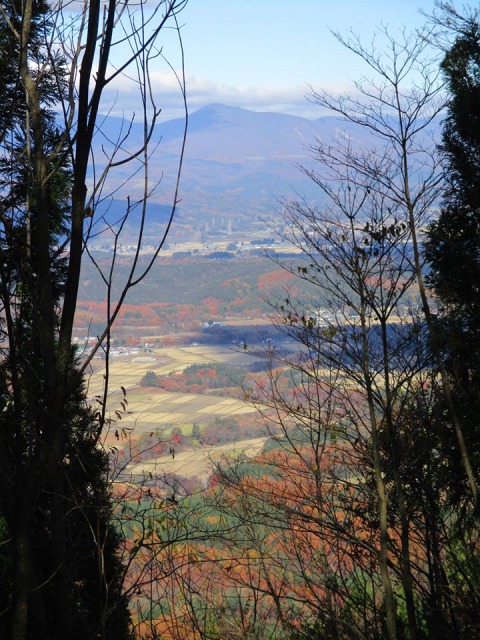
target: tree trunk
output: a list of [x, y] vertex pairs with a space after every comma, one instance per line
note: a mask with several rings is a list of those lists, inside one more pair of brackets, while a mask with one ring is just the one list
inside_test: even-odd
[[360, 316], [362, 339], [362, 357], [364, 384], [366, 389], [372, 442], [374, 474], [378, 503], [380, 531], [380, 546], [378, 554], [379, 567], [384, 595], [387, 633], [389, 640], [396, 640], [397, 636], [396, 625], [396, 602], [388, 567], [389, 541], [387, 511], [388, 504], [385, 483], [384, 484], [378, 433], [378, 422], [375, 409], [369, 363], [368, 329], [367, 325], [365, 299], [362, 274], [358, 272], [361, 311]]

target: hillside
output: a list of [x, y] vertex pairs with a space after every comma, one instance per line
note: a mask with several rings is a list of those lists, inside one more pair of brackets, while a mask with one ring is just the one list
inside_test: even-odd
[[[201, 241], [234, 234], [239, 231], [250, 233], [258, 228], [260, 219], [278, 216], [280, 208], [279, 198], [298, 195], [321, 202], [320, 190], [300, 171], [299, 166], [312, 169], [315, 165], [311, 149], [317, 139], [327, 143], [347, 138], [352, 145], [366, 149], [375, 143], [368, 132], [345, 122], [336, 117], [323, 117], [313, 120], [285, 114], [258, 112], [217, 104], [213, 104], [190, 114], [185, 157], [181, 181], [179, 213], [171, 237]], [[150, 221], [157, 225], [159, 213], [154, 205], [169, 203], [175, 178], [175, 163], [181, 147], [183, 128], [183, 120], [172, 120], [156, 126], [155, 139], [158, 144], [150, 159], [150, 176], [161, 181], [159, 188], [152, 198]], [[106, 116], [96, 141], [107, 149], [127, 126], [121, 119]], [[143, 127], [133, 122], [129, 138], [122, 147], [126, 153], [141, 146]], [[135, 197], [136, 181], [132, 180], [114, 196], [118, 200], [127, 195]]]

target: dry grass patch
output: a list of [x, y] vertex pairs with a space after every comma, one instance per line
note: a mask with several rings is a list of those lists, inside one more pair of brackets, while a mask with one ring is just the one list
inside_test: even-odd
[[236, 455], [243, 454], [252, 457], [260, 453], [267, 438], [261, 437], [210, 447], [204, 447], [200, 449], [190, 450], [177, 453], [173, 459], [170, 454], [129, 466], [127, 472], [137, 476], [144, 477], [151, 473], [155, 477], [173, 474], [187, 478], [196, 477], [205, 483], [211, 474], [214, 464], [226, 455]]
[[[162, 389], [143, 388], [139, 386], [142, 378], [149, 371], [153, 371], [158, 375], [166, 375], [180, 371], [193, 364], [206, 364], [214, 362], [220, 362], [228, 364], [242, 364], [252, 360], [243, 353], [239, 353], [227, 347], [219, 347], [198, 345], [190, 347], [168, 347], [157, 350], [147, 356], [125, 356], [112, 359], [109, 374], [109, 401], [108, 406], [111, 416], [115, 418], [115, 411], [121, 409], [120, 403], [123, 398], [122, 386], [127, 390], [128, 411], [119, 422], [119, 427], [134, 429], [138, 433], [168, 429], [173, 426], [182, 428], [195, 422], [202, 423], [211, 419], [253, 414], [257, 411], [240, 399], [218, 396], [213, 393], [203, 394], [168, 392]], [[92, 373], [89, 379], [88, 393], [90, 397], [102, 394], [104, 382], [105, 371], [104, 367]]]
[[[156, 393], [142, 394], [135, 389], [127, 393], [128, 407], [130, 413], [122, 418], [121, 426], [130, 429], [134, 428], [137, 434], [173, 426], [181, 427], [194, 422], [203, 422], [209, 418], [223, 418], [250, 413], [254, 414], [256, 410], [241, 400], [210, 395], [173, 393], [160, 390]], [[110, 404], [113, 412], [116, 408], [113, 399]]]

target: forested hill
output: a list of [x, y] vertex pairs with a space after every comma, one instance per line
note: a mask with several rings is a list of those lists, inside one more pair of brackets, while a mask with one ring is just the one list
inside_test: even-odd
[[[129, 303], [140, 304], [159, 302], [172, 305], [179, 304], [202, 305], [206, 299], [217, 299], [222, 302], [241, 301], [249, 308], [262, 308], [265, 312], [271, 308], [267, 301], [272, 292], [292, 284], [293, 277], [269, 259], [265, 257], [256, 256], [247, 258], [236, 258], [229, 260], [212, 260], [202, 257], [186, 259], [166, 259], [156, 262], [149, 277], [135, 288], [134, 294], [128, 298]], [[78, 299], [85, 301], [100, 302], [105, 299], [105, 288], [97, 269], [94, 265], [86, 261], [83, 267]], [[117, 283], [123, 283], [128, 272], [128, 265], [119, 259], [114, 276], [113, 293], [118, 296]], [[105, 268], [109, 256], [99, 254], [94, 257], [99, 268]], [[149, 256], [142, 256], [139, 261], [140, 269], [146, 265]]]

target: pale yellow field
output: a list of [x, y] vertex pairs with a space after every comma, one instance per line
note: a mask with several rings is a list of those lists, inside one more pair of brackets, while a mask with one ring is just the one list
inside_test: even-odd
[[195, 476], [205, 483], [211, 473], [213, 465], [225, 455], [237, 455], [242, 453], [248, 456], [253, 456], [260, 452], [267, 438], [255, 438], [227, 444], [180, 452], [174, 458], [170, 455], [160, 457], [139, 463], [128, 467], [127, 472], [137, 479], [145, 477], [149, 474], [156, 478], [160, 477], [166, 474], [174, 474], [184, 477], [190, 477]]
[[[152, 371], [163, 375], [181, 370], [194, 363], [224, 362], [237, 363], [245, 356], [227, 348], [218, 348], [207, 346], [163, 348], [144, 355], [112, 357], [109, 376], [109, 398], [108, 405], [111, 415], [118, 409], [123, 398], [121, 385], [127, 390], [128, 414], [122, 417], [121, 426], [129, 429], [134, 428], [136, 433], [160, 430], [168, 426], [182, 426], [203, 422], [209, 417], [223, 418], [248, 413], [256, 413], [254, 409], [241, 400], [211, 395], [176, 393], [141, 388], [138, 384], [147, 371]], [[105, 369], [103, 368], [90, 375], [88, 391], [90, 398], [101, 394], [104, 382]]]
[[[153, 371], [157, 374], [164, 375], [171, 372], [180, 371], [192, 364], [215, 362], [220, 362], [232, 364], [239, 364], [246, 361], [246, 356], [227, 347], [199, 346], [187, 347], [166, 347], [149, 353], [126, 356], [111, 357], [109, 377], [109, 393], [115, 393], [122, 386], [128, 389], [139, 385], [141, 379], [146, 372]], [[88, 380], [88, 394], [92, 397], [103, 392], [105, 368], [103, 367], [92, 373]]]
[[[135, 428], [135, 433], [160, 430], [168, 425], [181, 427], [185, 425], [190, 425], [195, 422], [200, 423], [204, 422], [207, 417], [214, 417], [223, 418], [248, 413], [254, 413], [254, 409], [240, 400], [215, 396], [195, 394], [172, 393], [159, 390], [155, 393], [145, 394], [136, 393], [133, 389], [127, 396], [131, 413], [121, 419], [121, 426], [128, 428]], [[113, 397], [110, 404], [111, 412], [117, 408]]]

